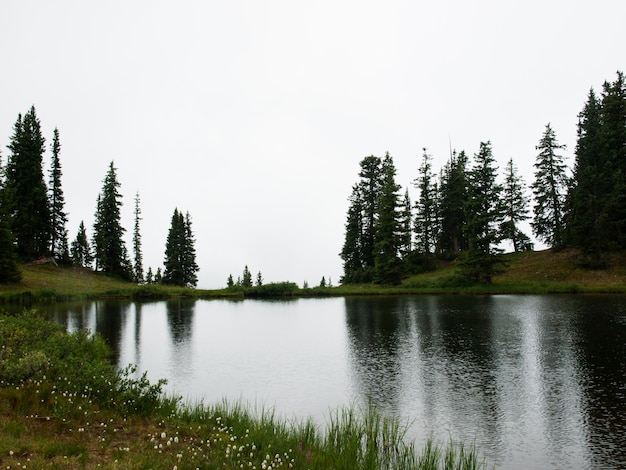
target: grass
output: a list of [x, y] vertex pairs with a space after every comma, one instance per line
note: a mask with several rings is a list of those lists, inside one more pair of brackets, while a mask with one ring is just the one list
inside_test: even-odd
[[331, 414], [327, 428], [320, 428], [309, 419], [289, 421], [276, 416], [273, 409], [253, 410], [242, 403], [186, 404], [161, 393], [162, 382], [151, 384], [144, 377], [136, 377], [132, 368], [117, 372], [108, 360], [109, 351], [101, 338], [80, 332], [67, 334], [57, 325], [30, 312], [14, 316], [0, 314], [0, 468], [17, 468], [193, 469], [200, 468], [241, 469], [274, 469], [283, 468], [306, 469], [474, 469], [487, 467], [475, 449], [460, 445], [429, 442], [420, 450], [405, 438], [406, 427], [397, 419], [385, 417], [372, 407], [340, 409]]
[[502, 256], [506, 268], [487, 285], [465, 285], [459, 275], [459, 268], [455, 261], [435, 260], [436, 269], [407, 277], [400, 286], [384, 286], [364, 284], [329, 287], [300, 288], [292, 282], [272, 283], [257, 287], [208, 290], [159, 285], [138, 285], [83, 268], [71, 267], [58, 267], [50, 264], [30, 265], [21, 265], [23, 279], [18, 283], [0, 286], [0, 302], [14, 302], [29, 305], [36, 301], [76, 300], [112, 297], [138, 299], [162, 299], [175, 297], [212, 298], [232, 298], [328, 296], [375, 295], [384, 294], [497, 294], [501, 293], [532, 294], [561, 293], [626, 293], [626, 252], [608, 254], [606, 258], [606, 266], [602, 269], [588, 269], [583, 267], [584, 260], [576, 250], [542, 251], [506, 254]]

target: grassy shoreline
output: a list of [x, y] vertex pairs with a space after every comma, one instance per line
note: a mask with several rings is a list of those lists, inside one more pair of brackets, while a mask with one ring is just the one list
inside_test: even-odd
[[328, 424], [321, 429], [309, 419], [289, 421], [275, 415], [273, 409], [255, 410], [241, 403], [187, 404], [162, 394], [162, 383], [150, 384], [144, 376], [135, 377], [132, 368], [117, 372], [108, 358], [110, 352], [102, 339], [82, 332], [66, 333], [57, 325], [32, 312], [26, 311], [17, 315], [0, 314], [0, 467], [5, 468], [33, 468], [188, 469], [205, 468], [265, 470], [283, 468], [306, 469], [479, 469], [487, 467], [475, 448], [453, 443], [427, 442], [420, 448], [406, 439], [406, 428], [400, 420], [386, 417], [372, 407], [339, 409], [330, 414]]
[[300, 288], [293, 283], [286, 282], [269, 284], [249, 289], [196, 289], [157, 285], [137, 285], [83, 268], [64, 268], [48, 264], [36, 265], [22, 265], [23, 280], [17, 284], [0, 285], [0, 303], [20, 303], [28, 305], [34, 302], [69, 300], [87, 300], [103, 298], [160, 299], [183, 297], [206, 299], [228, 298], [233, 299], [288, 296], [292, 297], [372, 295], [472, 294], [539, 294], [562, 293], [626, 293], [626, 253], [614, 253], [608, 256], [608, 268], [592, 270], [581, 267], [579, 261], [580, 255], [574, 250], [557, 251], [546, 250], [534, 252], [503, 254], [506, 270], [494, 278], [493, 283], [488, 285], [463, 285], [458, 282], [458, 267], [454, 261], [437, 261], [437, 269], [408, 277], [399, 286], [357, 285], [343, 285], [335, 287]]

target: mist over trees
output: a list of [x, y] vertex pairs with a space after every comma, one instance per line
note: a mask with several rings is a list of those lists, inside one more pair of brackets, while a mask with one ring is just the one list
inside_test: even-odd
[[[599, 98], [591, 89], [587, 102], [579, 115], [575, 160], [571, 171], [567, 166], [555, 131], [548, 123], [536, 146], [534, 181], [531, 185], [533, 212], [529, 214], [531, 201], [526, 184], [519, 175], [513, 160], [509, 159], [501, 175], [497, 167], [490, 142], [481, 142], [472, 159], [463, 151], [453, 151], [436, 178], [431, 165], [432, 158], [424, 148], [414, 184], [420, 195], [412, 208], [407, 190], [401, 204], [398, 195], [402, 190], [393, 180], [393, 164], [390, 155], [385, 156], [386, 170], [381, 159], [372, 155], [360, 161], [359, 181], [352, 187], [346, 219], [344, 243], [341, 252], [344, 274], [341, 280], [343, 284], [369, 282], [384, 284], [398, 284], [403, 276], [429, 269], [431, 258], [457, 259], [466, 283], [488, 283], [501, 268], [502, 241], [510, 242], [514, 251], [533, 250], [533, 244], [529, 236], [521, 230], [520, 224], [529, 220], [533, 235], [553, 249], [578, 248], [587, 259], [582, 263], [595, 267], [603, 266], [606, 251], [626, 249], [626, 89], [623, 72], [618, 72], [615, 82], [605, 82]], [[407, 232], [407, 220], [413, 219], [412, 231]]]

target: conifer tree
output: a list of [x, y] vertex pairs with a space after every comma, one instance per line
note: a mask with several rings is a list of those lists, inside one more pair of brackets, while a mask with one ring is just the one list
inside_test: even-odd
[[399, 254], [402, 260], [407, 260], [411, 254], [413, 249], [413, 218], [412, 203], [407, 188], [403, 198], [400, 202], [399, 215], [399, 237], [400, 241]]
[[228, 278], [227, 279], [227, 288], [229, 289], [233, 288], [235, 284], [233, 278], [232, 274], [229, 274]]
[[356, 283], [361, 282], [364, 267], [362, 259], [363, 219], [362, 221], [363, 206], [362, 199], [360, 194], [359, 187], [355, 185], [352, 190], [345, 228], [345, 240], [340, 255], [343, 261], [344, 274], [340, 281], [344, 284]]
[[553, 248], [563, 246], [564, 238], [564, 222], [565, 198], [567, 193], [568, 181], [566, 174], [566, 166], [563, 158], [558, 152], [565, 149], [565, 145], [558, 144], [554, 131], [548, 123], [536, 149], [539, 151], [534, 165], [536, 169], [532, 188], [535, 201], [534, 210], [534, 218], [531, 224], [535, 236]]
[[194, 241], [189, 212], [185, 216], [175, 208], [171, 221], [171, 226], [168, 233], [166, 244], [164, 267], [162, 282], [166, 284], [190, 287], [195, 287], [197, 283], [197, 275], [198, 267], [196, 263]]
[[416, 236], [416, 250], [420, 253], [428, 255], [434, 253], [437, 239], [437, 194], [431, 162], [432, 158], [427, 152], [426, 147], [423, 150], [422, 162], [418, 170], [418, 177], [414, 182], [415, 187], [419, 190], [419, 198], [416, 204], [415, 228]]
[[467, 250], [469, 246], [466, 229], [466, 217], [465, 204], [468, 198], [467, 164], [468, 160], [465, 152], [461, 151], [460, 153], [452, 152], [451, 157], [444, 167], [440, 179], [438, 195], [438, 210], [440, 222], [440, 227], [437, 244], [440, 252], [453, 254]]
[[263, 284], [263, 278], [261, 273], [260, 270], [257, 274], [256, 281], [256, 286], [262, 286]]
[[[21, 271], [19, 270], [13, 236], [9, 227], [7, 220], [7, 215], [5, 212], [5, 205], [3, 199], [0, 199], [0, 283], [6, 283], [19, 282], [22, 277]], [[0, 184], [1, 186], [3, 182], [0, 178]], [[0, 194], [3, 188], [0, 186]]]
[[18, 282], [22, 279], [22, 275], [19, 269], [12, 234], [7, 223], [5, 214], [0, 213], [0, 284], [4, 284]]
[[493, 276], [497, 271], [498, 260], [495, 256], [501, 251], [496, 247], [500, 239], [498, 230], [502, 219], [502, 210], [500, 199], [502, 188], [497, 182], [497, 169], [493, 155], [490, 142], [481, 142], [479, 151], [475, 156], [474, 163], [468, 175], [468, 200], [465, 207], [467, 220], [466, 231], [469, 243], [469, 247], [466, 258], [462, 264], [464, 276], [471, 282], [478, 283], [490, 283]]
[[375, 261], [376, 223], [379, 212], [380, 195], [382, 186], [383, 172], [381, 158], [372, 155], [364, 158], [360, 163], [361, 169], [359, 173], [360, 181], [358, 186], [361, 200], [362, 216], [360, 244], [362, 268], [360, 282], [368, 282], [372, 280]]
[[518, 173], [512, 159], [508, 160], [505, 170], [505, 180], [503, 188], [502, 198], [504, 213], [504, 218], [501, 225], [502, 239], [511, 241], [515, 252], [526, 251], [532, 249], [532, 244], [529, 237], [520, 230], [518, 226], [519, 223], [529, 218], [529, 199], [525, 193], [525, 185], [523, 179]]
[[146, 274], [146, 283], [149, 284], [153, 284], [154, 282], [154, 277], [151, 266], [150, 268], [149, 266], [147, 273]]
[[252, 287], [252, 275], [248, 268], [248, 266], [246, 265], [243, 272], [242, 276], [241, 285], [242, 287], [247, 288]]
[[72, 242], [70, 252], [71, 259], [74, 264], [83, 267], [91, 267], [93, 260], [93, 258], [87, 236], [86, 230], [83, 221], [81, 221], [79, 227], [75, 240]]
[[64, 263], [70, 262], [70, 257], [66, 226], [67, 222], [67, 215], [64, 210], [65, 201], [61, 183], [62, 173], [60, 159], [60, 153], [61, 147], [58, 128], [54, 128], [52, 147], [52, 160], [49, 183], [49, 202], [51, 213], [51, 246], [50, 251], [52, 256], [57, 260]]
[[36, 115], [34, 106], [23, 116], [19, 115], [14, 127], [14, 131], [9, 147], [11, 151], [6, 170], [6, 179], [3, 198], [6, 205], [5, 210], [9, 217], [10, 227], [15, 238], [18, 256], [25, 259], [32, 259], [48, 255], [50, 250], [51, 226], [50, 210], [47, 189], [43, 174], [42, 162], [45, 149], [45, 140], [42, 134], [40, 122]]
[[102, 191], [98, 198], [95, 217], [93, 241], [94, 247], [94, 257], [96, 261], [96, 269], [105, 272], [117, 275], [128, 280], [132, 280], [132, 270], [123, 236], [125, 230], [121, 224], [121, 195], [119, 191], [120, 185], [113, 162], [111, 162], [103, 183]]
[[134, 224], [133, 239], [133, 251], [134, 257], [133, 274], [135, 282], [140, 284], [144, 282], [143, 262], [142, 247], [140, 231], [141, 214], [139, 193], [136, 193], [135, 199], [134, 216], [135, 220]]
[[399, 256], [401, 241], [399, 237], [399, 218], [398, 214], [400, 185], [395, 182], [396, 169], [391, 156], [387, 153], [382, 163], [382, 181], [378, 203], [377, 214], [375, 222], [375, 282], [382, 284], [399, 284], [402, 276], [402, 267]]

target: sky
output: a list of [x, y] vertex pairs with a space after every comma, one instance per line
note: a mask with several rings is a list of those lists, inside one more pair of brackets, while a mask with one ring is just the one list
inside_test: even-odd
[[[476, 154], [482, 141], [490, 141], [501, 172], [511, 157], [527, 185], [533, 182], [536, 146], [548, 122], [555, 131], [569, 166], [574, 162], [577, 117], [592, 87], [600, 93], [603, 81], [614, 81], [617, 70], [626, 71], [623, 25], [626, 3], [620, 0], [430, 1], [298, 1], [294, 0], [164, 1], [3, 0], [0, 4], [0, 151], [4, 165], [16, 117], [34, 105], [49, 147], [55, 126], [59, 129], [69, 239], [73, 241], [82, 220], [91, 238], [96, 201], [111, 160], [115, 165], [123, 199], [122, 217], [127, 247], [131, 254], [135, 195], [139, 194], [142, 220], [140, 226], [144, 267], [162, 268], [166, 239], [174, 209], [189, 212], [196, 241], [199, 288], [223, 288], [230, 273], [237, 280], [246, 264], [255, 277], [260, 270], [265, 282], [287, 281], [317, 285], [323, 276], [337, 285], [342, 274], [341, 250], [351, 187], [358, 181], [359, 163], [365, 156], [391, 154], [397, 169], [396, 182], [418, 199], [413, 183], [425, 147], [437, 173], [449, 158], [450, 148]], [[51, 151], [43, 159], [47, 179]]]

